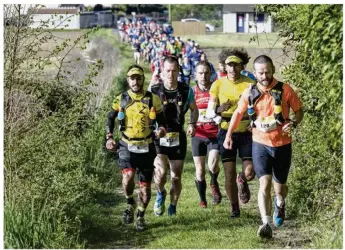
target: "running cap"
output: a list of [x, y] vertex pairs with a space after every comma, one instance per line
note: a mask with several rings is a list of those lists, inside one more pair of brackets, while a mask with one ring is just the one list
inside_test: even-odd
[[144, 73], [141, 69], [137, 68], [133, 68], [129, 70], [127, 74], [127, 76], [138, 75], [142, 75], [143, 77]]
[[239, 64], [243, 63], [242, 62], [242, 60], [238, 57], [233, 55], [226, 58], [228, 59], [225, 60], [225, 64], [228, 64], [232, 62]]

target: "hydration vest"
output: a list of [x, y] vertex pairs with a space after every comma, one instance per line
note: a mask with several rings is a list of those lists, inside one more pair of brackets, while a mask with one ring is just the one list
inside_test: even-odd
[[[139, 102], [143, 104], [143, 110], [147, 105], [149, 112], [150, 112], [153, 106], [153, 97], [151, 92], [147, 91], [141, 100], [133, 100], [129, 94], [128, 95], [128, 91], [122, 93], [121, 98], [120, 107], [124, 113], [124, 115], [122, 119], [118, 118], [119, 124], [120, 124], [119, 129], [122, 133], [122, 135], [125, 139], [130, 140], [143, 140], [148, 138], [152, 136], [152, 132], [145, 138], [130, 138], [123, 133], [126, 129], [125, 119], [126, 113], [126, 109], [134, 103]], [[155, 119], [149, 119], [149, 126], [150, 130], [154, 130], [155, 128]], [[144, 132], [147, 127], [148, 126], [143, 126], [140, 132]], [[142, 111], [138, 110], [139, 114]]]
[[[188, 108], [184, 110], [185, 103], [187, 102], [189, 91], [189, 87], [187, 84], [178, 82], [178, 86], [176, 96], [174, 102], [174, 103], [176, 107], [177, 113], [176, 117], [173, 117], [172, 122], [179, 125], [183, 126], [183, 125], [185, 121], [185, 114], [188, 110]], [[164, 84], [158, 84], [151, 87], [152, 94], [153, 93], [157, 95], [158, 95], [162, 103], [163, 111], [164, 116], [167, 117], [171, 115], [166, 113], [166, 110], [169, 103], [168, 104], [168, 99], [166, 93], [165, 94]], [[167, 124], [168, 130], [169, 131], [170, 124]]]
[[[283, 83], [278, 81], [276, 85], [271, 89], [269, 90], [269, 94], [271, 95], [274, 100], [275, 104], [274, 109], [274, 117], [277, 124], [278, 125], [282, 126], [285, 120], [285, 119], [282, 114], [282, 105], [283, 87]], [[262, 95], [262, 91], [261, 93], [258, 89], [256, 83], [255, 85], [251, 86], [249, 94], [248, 103], [248, 113], [251, 127], [256, 127], [255, 124], [256, 116], [254, 107], [256, 104], [258, 100]]]

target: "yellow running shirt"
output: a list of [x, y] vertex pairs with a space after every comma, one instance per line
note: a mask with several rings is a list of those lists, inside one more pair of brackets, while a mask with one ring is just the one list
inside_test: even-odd
[[[233, 113], [237, 109], [237, 104], [244, 90], [250, 87], [250, 84], [255, 84], [255, 81], [246, 76], [241, 75], [240, 79], [235, 82], [230, 80], [226, 77], [216, 80], [212, 85], [210, 91], [210, 95], [218, 100], [220, 105], [221, 105], [229, 100], [231, 105], [229, 109], [221, 113], [222, 118], [229, 118], [229, 121], [222, 119], [221, 128], [227, 130], [228, 126], [229, 126], [229, 122]], [[247, 132], [247, 128], [249, 125], [249, 119], [246, 114], [241, 121], [239, 126], [234, 132], [240, 133]]]
[[[140, 101], [145, 95], [146, 92], [137, 94], [132, 92], [131, 90], [128, 90], [128, 93], [132, 100], [132, 102], [128, 104], [125, 110], [125, 123], [126, 129], [122, 132], [129, 138], [145, 138], [149, 136], [152, 131], [149, 127], [149, 108], [147, 105]], [[156, 113], [162, 112], [162, 107], [161, 102], [158, 96], [152, 93], [152, 104], [156, 111]], [[118, 111], [120, 106], [121, 100], [122, 95], [117, 96], [112, 105], [113, 109]]]

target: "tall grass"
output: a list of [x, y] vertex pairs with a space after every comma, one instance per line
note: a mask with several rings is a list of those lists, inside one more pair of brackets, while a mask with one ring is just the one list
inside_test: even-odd
[[[89, 213], [85, 213], [85, 207], [98, 201], [98, 195], [104, 188], [104, 180], [109, 177], [112, 167], [103, 170], [105, 159], [102, 158], [103, 132], [103, 127], [94, 125], [99, 123], [97, 115], [100, 111], [93, 107], [86, 110], [89, 101], [94, 94], [89, 91], [88, 86], [80, 86], [67, 94], [71, 101], [69, 105], [59, 104], [58, 109], [45, 116], [37, 117], [32, 124], [26, 123], [26, 129], [19, 134], [5, 134], [5, 214], [4, 218], [5, 232], [5, 248], [85, 248], [85, 241], [81, 236], [87, 226]], [[92, 78], [96, 75], [89, 75], [88, 81], [83, 83], [92, 85]], [[50, 95], [43, 90], [42, 95]], [[38, 110], [33, 110], [33, 115], [37, 114]], [[112, 78], [107, 80], [112, 82]]]

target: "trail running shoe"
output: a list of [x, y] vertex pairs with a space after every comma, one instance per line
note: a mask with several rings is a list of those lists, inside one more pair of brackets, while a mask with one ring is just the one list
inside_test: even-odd
[[210, 185], [211, 190], [213, 197], [213, 205], [217, 205], [221, 202], [222, 198], [222, 196], [219, 189], [219, 185]]
[[176, 215], [176, 205], [174, 205], [170, 204], [168, 208], [168, 214], [169, 216]]
[[146, 225], [144, 217], [137, 217], [136, 224], [137, 231], [139, 231], [140, 232], [145, 230], [146, 229]]
[[199, 204], [200, 207], [203, 208], [207, 208], [207, 202], [201, 201]]
[[240, 211], [239, 210], [237, 211], [232, 211], [231, 216], [231, 218], [236, 218], [240, 217]]
[[165, 203], [166, 195], [166, 191], [162, 191], [164, 192], [157, 192], [157, 195], [156, 200], [154, 204], [154, 214], [157, 216], [162, 216], [164, 214], [165, 210]]
[[250, 190], [247, 181], [245, 181], [240, 177], [241, 175], [241, 173], [239, 173], [236, 180], [238, 189], [238, 195], [240, 200], [242, 204], [245, 204], [249, 202], [250, 198]]
[[266, 223], [262, 225], [261, 225], [258, 230], [257, 233], [258, 236], [262, 238], [272, 238], [272, 230], [271, 226], [267, 223]]
[[240, 210], [239, 203], [233, 203], [235, 204], [231, 204], [231, 207], [232, 211], [230, 216], [231, 218], [235, 218], [240, 217]]
[[134, 219], [134, 207], [130, 205], [129, 204], [125, 210], [124, 210], [123, 214], [123, 218], [124, 224], [129, 224], [133, 223]]
[[281, 225], [283, 224], [285, 217], [285, 201], [282, 207], [279, 207], [276, 202], [276, 196], [274, 199], [274, 205], [273, 222], [276, 227], [282, 226]]

